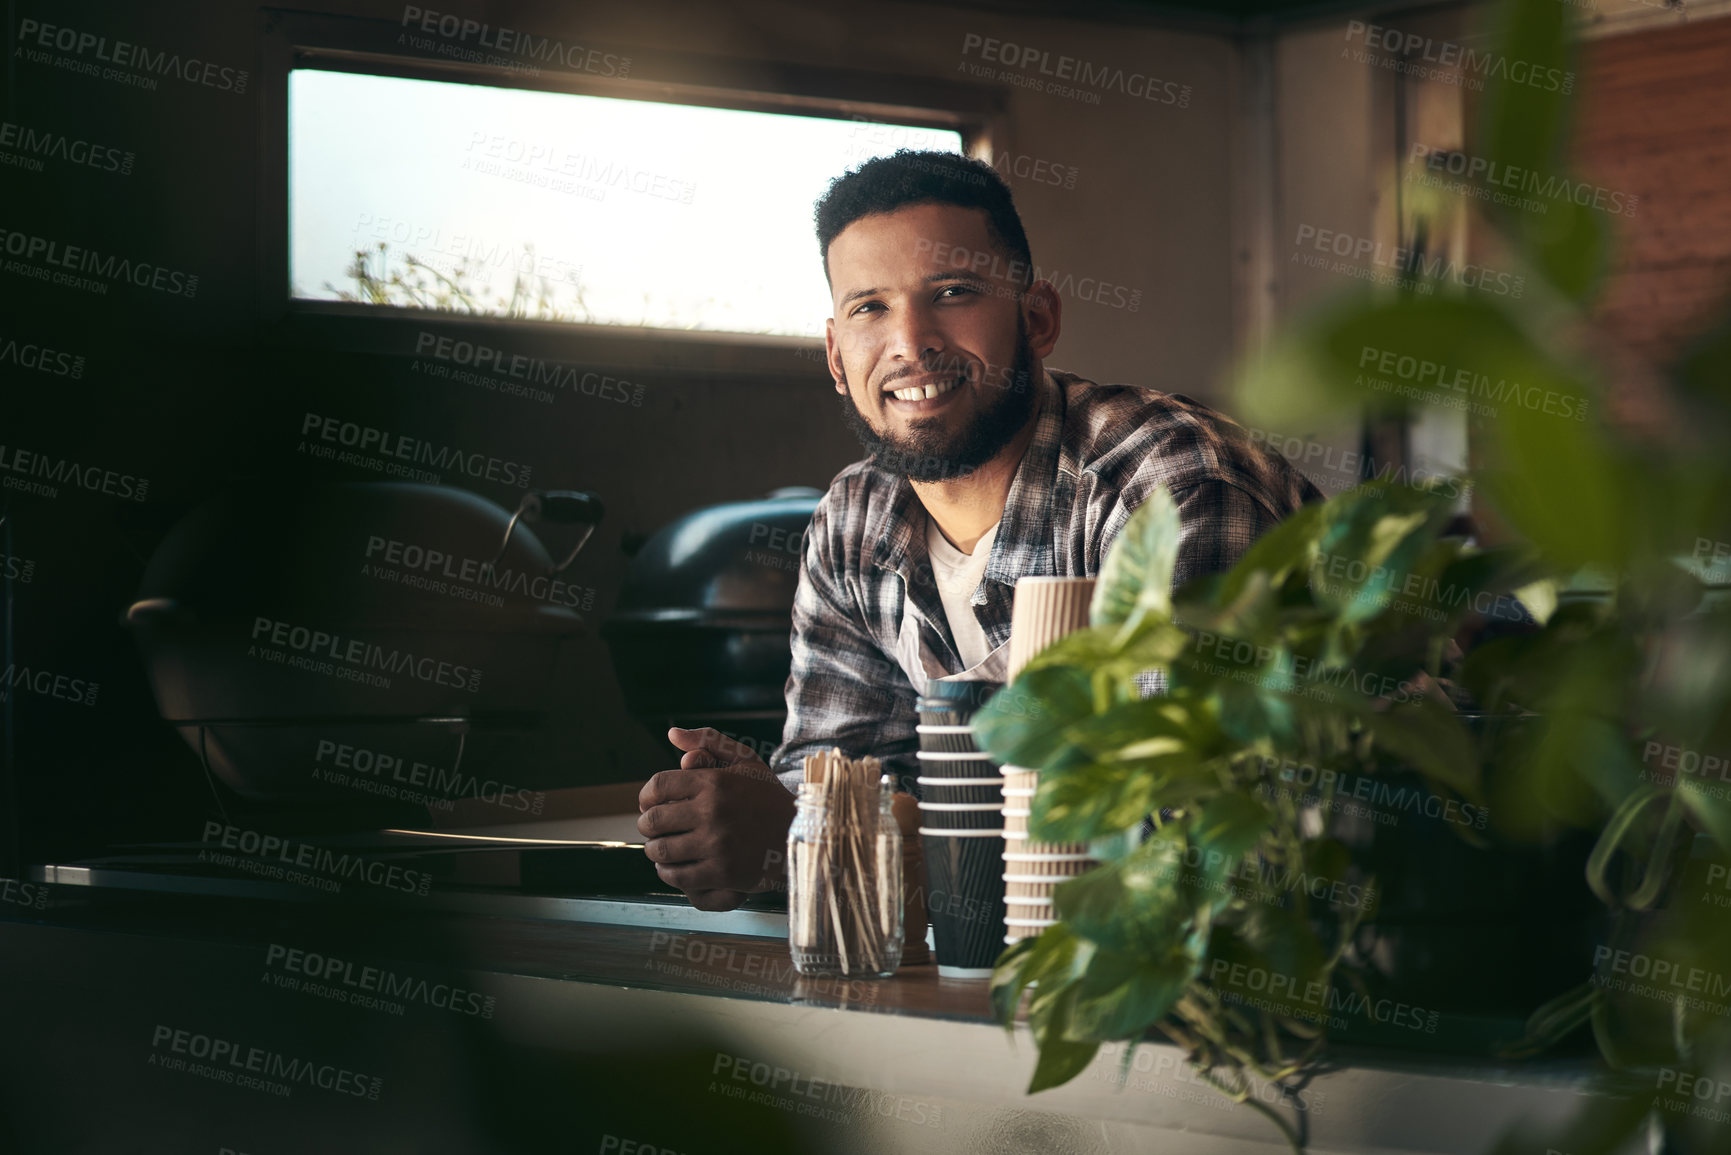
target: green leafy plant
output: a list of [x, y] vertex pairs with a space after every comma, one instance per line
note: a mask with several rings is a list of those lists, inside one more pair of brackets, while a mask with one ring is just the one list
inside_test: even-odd
[[[1029, 1091], [1062, 1084], [1088, 1065], [1102, 1042], [1137, 1039], [1152, 1028], [1183, 1047], [1209, 1084], [1286, 1124], [1250, 1094], [1249, 1076], [1275, 1082], [1299, 1072], [1318, 1052], [1334, 986], [1353, 988], [1357, 975], [1342, 963], [1359, 922], [1374, 906], [1375, 880], [1356, 873], [1346, 847], [1304, 817], [1329, 811], [1329, 785], [1313, 798], [1290, 783], [1291, 766], [1327, 770], [1326, 783], [1413, 766], [1439, 794], [1480, 803], [1477, 749], [1444, 696], [1446, 643], [1474, 603], [1526, 584], [1533, 566], [1526, 551], [1479, 551], [1440, 535], [1453, 503], [1440, 491], [1379, 482], [1303, 510], [1267, 535], [1230, 571], [1169, 593], [1179, 534], [1177, 510], [1163, 490], [1138, 508], [1103, 564], [1087, 627], [1048, 647], [975, 716], [980, 741], [996, 760], [1041, 769], [1029, 831], [1038, 841], [1094, 843], [1103, 865], [1056, 888], [1058, 925], [1005, 951], [992, 981], [995, 1010], [1011, 1024], [1029, 987], [1028, 1021], [1041, 1052]], [[1144, 698], [1137, 678], [1150, 668], [1163, 671], [1165, 694]], [[1333, 557], [1354, 559], [1340, 578]], [[1317, 893], [1348, 897], [1319, 903]]]

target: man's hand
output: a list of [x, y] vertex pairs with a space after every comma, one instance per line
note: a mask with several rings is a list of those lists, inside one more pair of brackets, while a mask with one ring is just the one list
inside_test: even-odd
[[648, 840], [645, 849], [662, 880], [684, 891], [698, 910], [730, 910], [742, 904], [747, 894], [774, 888], [785, 876], [784, 857], [787, 833], [795, 811], [795, 799], [766, 764], [736, 742], [711, 728], [691, 730], [671, 727], [668, 740], [684, 752], [679, 769], [656, 773], [640, 791], [638, 831]]

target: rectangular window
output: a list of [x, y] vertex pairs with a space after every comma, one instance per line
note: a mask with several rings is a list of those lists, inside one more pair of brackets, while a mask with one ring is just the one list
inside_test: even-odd
[[298, 67], [289, 73], [289, 283], [295, 299], [604, 325], [819, 337], [831, 305], [813, 232], [812, 207], [831, 179], [869, 159], [903, 147], [964, 152], [962, 133], [951, 129], [417, 79]]

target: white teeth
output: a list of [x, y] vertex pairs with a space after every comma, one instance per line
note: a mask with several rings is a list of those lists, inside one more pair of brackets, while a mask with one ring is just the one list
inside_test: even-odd
[[956, 387], [959, 382], [952, 380], [950, 382], [892, 391], [892, 395], [898, 399], [906, 401], [914, 401], [933, 398]]

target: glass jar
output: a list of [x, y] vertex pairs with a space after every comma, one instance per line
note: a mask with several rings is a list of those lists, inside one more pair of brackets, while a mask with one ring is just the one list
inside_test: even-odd
[[893, 976], [899, 966], [903, 943], [902, 837], [892, 813], [893, 779], [886, 775], [880, 779], [877, 806], [848, 822], [831, 812], [823, 783], [800, 783], [795, 816], [789, 831], [787, 851], [789, 943], [794, 965], [799, 974], [878, 978]]

